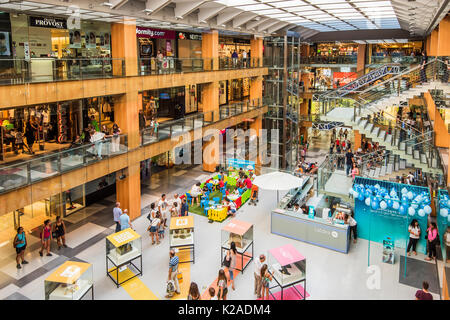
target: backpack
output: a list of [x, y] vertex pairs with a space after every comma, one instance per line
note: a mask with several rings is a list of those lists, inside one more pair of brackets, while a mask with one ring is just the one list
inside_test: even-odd
[[13, 248], [16, 248], [16, 244], [17, 234], [14, 238], [13, 243]]

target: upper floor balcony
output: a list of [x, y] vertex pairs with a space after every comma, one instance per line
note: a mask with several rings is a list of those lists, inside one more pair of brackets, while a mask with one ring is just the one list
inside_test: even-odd
[[[98, 79], [119, 78], [126, 76], [126, 66], [125, 59], [103, 58], [81, 58], [69, 59], [47, 58], [15, 59], [0, 59], [0, 85], [12, 85], [32, 83]], [[180, 58], [164, 57], [163, 59], [153, 58], [143, 59], [139, 59], [138, 64], [138, 74], [142, 76], [148, 75], [169, 74], [179, 74], [193, 72], [201, 72], [219, 70], [234, 70], [260, 67], [260, 62], [258, 58], [249, 58], [245, 59], [231, 58], [218, 58], [212, 59], [190, 58]]]

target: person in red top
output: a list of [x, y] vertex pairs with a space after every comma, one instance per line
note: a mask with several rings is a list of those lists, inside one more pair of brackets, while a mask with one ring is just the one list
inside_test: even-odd
[[244, 184], [247, 189], [251, 189], [252, 187], [252, 183], [250, 178], [246, 175], [244, 177]]
[[219, 181], [218, 185], [220, 189], [224, 187], [223, 175]]
[[429, 285], [428, 282], [424, 281], [422, 286], [422, 290], [418, 290], [415, 295], [417, 301], [418, 300], [433, 300], [433, 298], [432, 294], [428, 292]]

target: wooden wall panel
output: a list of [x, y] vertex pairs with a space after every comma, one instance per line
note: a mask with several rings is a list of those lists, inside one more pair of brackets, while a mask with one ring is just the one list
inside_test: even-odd
[[61, 175], [61, 189], [64, 191], [68, 190], [83, 184], [87, 182], [86, 167], [84, 167]]
[[0, 215], [2, 215], [12, 211], [26, 206], [32, 203], [31, 196], [31, 186], [29, 186], [4, 194], [0, 196]]
[[[63, 82], [58, 82], [56, 88], [57, 101], [63, 101], [67, 100], [80, 99], [85, 97], [84, 92], [84, 86], [87, 85], [84, 81], [67, 81]], [[54, 101], [48, 100], [45, 101], [48, 102], [52, 102]]]
[[439, 25], [438, 42], [438, 50], [437, 55], [440, 56], [450, 56], [450, 16], [446, 16], [440, 23]]
[[41, 103], [44, 101], [57, 101], [57, 95], [56, 82], [49, 82], [47, 83], [37, 83], [33, 85], [26, 85], [27, 104], [36, 104]]
[[87, 181], [91, 181], [104, 176], [110, 173], [109, 168], [109, 161], [101, 161], [94, 164], [90, 165], [86, 167], [86, 179]]

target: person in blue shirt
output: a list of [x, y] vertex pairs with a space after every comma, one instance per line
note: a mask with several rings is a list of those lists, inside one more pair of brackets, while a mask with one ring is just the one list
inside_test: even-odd
[[180, 211], [180, 215], [182, 216], [186, 216], [188, 215], [188, 211], [189, 207], [186, 201], [186, 198], [183, 198], [182, 201], [182, 203]]
[[21, 269], [20, 261], [22, 261], [22, 264], [28, 264], [28, 262], [24, 259], [24, 255], [27, 244], [26, 237], [24, 230], [21, 226], [17, 229], [17, 233], [14, 239], [13, 243], [16, 250], [17, 255], [16, 258], [17, 265], [17, 269]]
[[171, 248], [169, 255], [170, 258], [169, 263], [169, 268], [168, 281], [174, 281], [175, 291], [176, 294], [180, 294], [180, 289], [178, 280], [177, 275], [178, 273], [179, 257], [175, 255], [175, 251]]
[[130, 218], [127, 213], [128, 213], [128, 210], [126, 209], [124, 209], [120, 217], [120, 222], [121, 230], [127, 229], [128, 228], [132, 228], [131, 221], [130, 223]]

